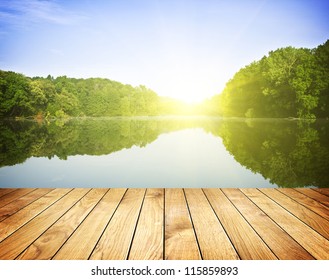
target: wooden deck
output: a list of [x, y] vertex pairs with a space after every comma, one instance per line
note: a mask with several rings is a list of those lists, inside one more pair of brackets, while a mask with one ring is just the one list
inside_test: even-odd
[[120, 188], [116, 189], [0, 189], [0, 259], [60, 259], [69, 260], [73, 259], [158, 260], [187, 260], [210, 259], [215, 260], [258, 259], [329, 259], [329, 189], [129, 189]]

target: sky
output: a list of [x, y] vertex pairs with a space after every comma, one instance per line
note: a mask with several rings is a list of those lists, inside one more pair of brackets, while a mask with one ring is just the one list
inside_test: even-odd
[[0, 69], [21, 73], [27, 76], [65, 76], [78, 78], [99, 77], [106, 78], [135, 86], [144, 85], [162, 96], [174, 97], [190, 102], [198, 102], [221, 92], [227, 82], [238, 70], [256, 60], [260, 59], [270, 51], [287, 46], [314, 48], [329, 39], [329, 1], [319, 0], [174, 0], [111, 0], [107, 1], [95, 0], [0, 0]]

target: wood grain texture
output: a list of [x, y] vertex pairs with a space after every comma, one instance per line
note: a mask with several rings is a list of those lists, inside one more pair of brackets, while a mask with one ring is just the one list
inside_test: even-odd
[[1, 198], [1, 197], [8, 193], [12, 192], [13, 191], [17, 189], [11, 188], [0, 188], [0, 200]]
[[328, 221], [309, 209], [302, 205], [298, 203], [289, 197], [282, 193], [274, 189], [261, 189], [260, 191], [270, 197], [274, 201], [276, 202], [295, 216], [299, 218], [303, 222], [311, 227], [327, 239], [329, 239], [329, 221]]
[[208, 201], [201, 189], [184, 189], [188, 205], [198, 241], [203, 259], [212, 260], [239, 259], [239, 257], [234, 248], [223, 227], [219, 222]]
[[238, 189], [221, 189], [243, 216], [269, 247], [278, 258], [282, 260], [309, 260], [314, 259], [310, 253], [309, 253], [269, 217], [251, 201]]
[[316, 191], [327, 196], [329, 196], [329, 185], [328, 188], [321, 188], [313, 189]]
[[12, 215], [36, 200], [53, 190], [54, 189], [36, 189], [23, 196], [0, 208], [0, 222], [5, 219]]
[[318, 259], [329, 259], [329, 241], [322, 236], [293, 215], [280, 206], [257, 189], [240, 189], [245, 194], [260, 208], [291, 236], [313, 256]]
[[28, 260], [39, 259], [44, 260], [51, 259], [55, 254], [58, 250], [75, 230], [99, 201], [107, 191], [106, 189], [92, 189], [55, 223], [27, 248], [17, 259], [24, 259]]
[[303, 205], [309, 209], [313, 211], [322, 217], [328, 220], [329, 220], [329, 207], [328, 207], [313, 199], [299, 192], [294, 189], [286, 188], [280, 188], [278, 190], [296, 201], [300, 204]]
[[42, 212], [49, 207], [63, 196], [72, 190], [68, 189], [55, 189], [39, 199], [30, 204], [26, 207], [17, 212], [1, 222], [0, 223], [0, 241], [4, 239], [31, 220]]
[[315, 200], [316, 200], [322, 204], [328, 207], [329, 207], [329, 198], [328, 196], [318, 192], [316, 190], [304, 188], [297, 188], [296, 191], [297, 191], [304, 194], [305, 195]]
[[144, 201], [143, 206], [137, 226], [135, 234], [128, 259], [135, 260], [163, 260], [163, 255], [164, 221], [164, 217], [163, 213], [164, 209], [164, 189], [148, 189]]
[[[34, 241], [38, 237], [46, 230], [69, 209], [87, 193], [90, 189], [74, 189], [64, 196], [59, 201], [48, 208], [32, 220], [9, 236], [4, 241], [0, 243], [0, 259], [14, 259]], [[7, 219], [3, 221], [7, 221]]]
[[0, 259], [8, 260], [15, 259], [52, 259], [56, 260], [123, 259], [155, 260], [160, 259], [186, 260], [211, 259], [274, 259], [295, 260], [312, 259], [329, 260], [329, 239], [325, 237], [328, 225], [328, 196], [314, 189], [173, 189], [120, 189], [31, 189], [19, 192], [15, 189], [10, 190], [0, 190], [7, 202], [0, 210]]
[[201, 259], [201, 257], [195, 235], [190, 218], [185, 199], [184, 194], [182, 189], [165, 189], [165, 260], [196, 260]]
[[277, 258], [269, 248], [231, 203], [221, 190], [217, 189], [204, 189], [205, 193], [217, 216], [237, 251], [241, 259], [250, 260], [273, 260]]
[[116, 210], [124, 195], [127, 189], [110, 189], [84, 221], [61, 248], [53, 258], [53, 259], [58, 260], [84, 260], [88, 259], [96, 245], [99, 239]]
[[123, 199], [104, 232], [90, 258], [90, 259], [105, 260], [123, 260], [127, 259], [133, 236], [145, 193], [145, 189], [128, 189]]
[[12, 202], [34, 190], [35, 189], [17, 189], [11, 192], [5, 193], [0, 199], [0, 208]]

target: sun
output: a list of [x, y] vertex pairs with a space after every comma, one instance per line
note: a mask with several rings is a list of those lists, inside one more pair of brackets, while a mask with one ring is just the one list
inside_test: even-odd
[[225, 81], [221, 81], [219, 78], [213, 79], [205, 75], [201, 76], [196, 73], [189, 73], [185, 75], [173, 75], [165, 79], [165, 83], [159, 85], [157, 93], [162, 96], [166, 96], [178, 99], [191, 104], [200, 102], [217, 94], [221, 92], [225, 84]]

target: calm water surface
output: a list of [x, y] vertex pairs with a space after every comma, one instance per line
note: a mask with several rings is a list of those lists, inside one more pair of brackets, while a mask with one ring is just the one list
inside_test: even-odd
[[177, 187], [310, 187], [329, 187], [329, 121], [318, 121], [311, 123], [301, 121], [264, 119], [260, 120], [204, 118], [112, 118], [110, 119], [74, 119], [64, 122], [37, 123], [32, 121], [8, 122], [1, 122], [0, 171], [0, 187]]

